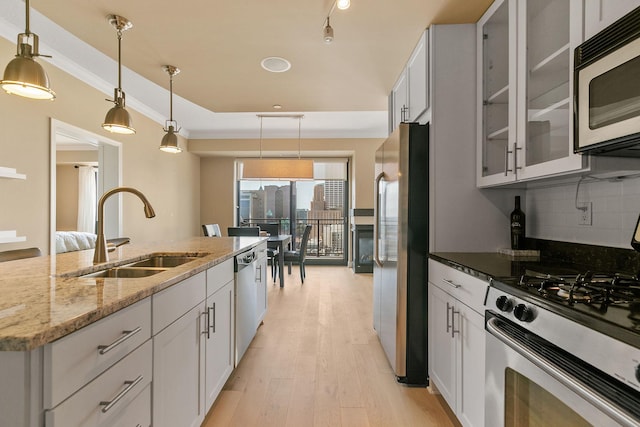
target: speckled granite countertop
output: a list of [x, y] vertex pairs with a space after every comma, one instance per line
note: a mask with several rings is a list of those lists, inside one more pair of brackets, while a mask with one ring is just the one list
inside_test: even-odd
[[[93, 250], [88, 250], [0, 263], [0, 351], [25, 351], [44, 345], [92, 323], [106, 316], [224, 261], [245, 250], [257, 245], [267, 238], [251, 237], [223, 237], [219, 238], [195, 237], [179, 241], [124, 245], [109, 254], [109, 263], [92, 266]], [[205, 256], [193, 261], [144, 278], [90, 278], [68, 277], [75, 274], [83, 274], [147, 258], [151, 254], [167, 254], [184, 253]]]

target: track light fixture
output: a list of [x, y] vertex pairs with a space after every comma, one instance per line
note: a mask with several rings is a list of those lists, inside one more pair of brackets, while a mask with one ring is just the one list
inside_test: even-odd
[[330, 9], [323, 23], [323, 36], [324, 42], [328, 44], [332, 43], [334, 36], [334, 31], [330, 24], [330, 17], [336, 7], [341, 10], [347, 10], [350, 6], [350, 0], [335, 0], [332, 4]]
[[51, 57], [39, 54], [39, 39], [37, 35], [30, 32], [29, 26], [30, 22], [30, 11], [29, 0], [25, 0], [26, 18], [25, 32], [18, 34], [17, 41], [17, 53], [14, 59], [10, 61], [5, 70], [3, 78], [0, 82], [0, 84], [5, 91], [10, 94], [14, 94], [28, 98], [35, 99], [53, 100], [56, 96], [54, 91], [50, 87], [49, 79], [45, 71], [41, 65], [35, 61], [34, 57], [41, 56]]
[[173, 92], [172, 85], [173, 87], [173, 77], [181, 72], [177, 67], [170, 65], [166, 65], [162, 67], [170, 75], [170, 118], [165, 123], [164, 131], [167, 132], [162, 139], [160, 147], [159, 147], [162, 151], [175, 154], [182, 152], [182, 150], [178, 144], [178, 139], [176, 134], [180, 129], [177, 124], [177, 122], [173, 120], [173, 110], [172, 106]]
[[110, 24], [117, 30], [118, 46], [118, 87], [114, 89], [114, 100], [106, 100], [115, 104], [115, 106], [109, 110], [102, 125], [104, 129], [110, 132], [124, 134], [135, 134], [135, 130], [133, 126], [131, 117], [125, 107], [125, 94], [122, 90], [121, 85], [121, 45], [122, 33], [129, 29], [134, 25], [124, 17], [116, 15], [109, 15], [107, 18]]
[[333, 29], [330, 25], [330, 17], [328, 16], [326, 20], [326, 25], [324, 28], [324, 39], [325, 43], [329, 44], [332, 43], [334, 37], [334, 33]]

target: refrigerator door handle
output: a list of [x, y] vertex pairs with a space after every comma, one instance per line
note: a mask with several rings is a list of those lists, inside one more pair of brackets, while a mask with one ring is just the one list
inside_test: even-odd
[[382, 172], [376, 176], [375, 181], [375, 194], [376, 200], [374, 212], [374, 261], [379, 267], [383, 266], [382, 262], [379, 257], [379, 230], [380, 226], [379, 222], [380, 198], [380, 183], [384, 176], [384, 172]]

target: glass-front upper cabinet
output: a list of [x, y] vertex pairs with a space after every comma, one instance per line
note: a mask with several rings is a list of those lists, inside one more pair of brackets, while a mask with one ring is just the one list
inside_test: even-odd
[[485, 186], [514, 181], [517, 177], [514, 171], [515, 157], [513, 153], [516, 137], [516, 73], [517, 69], [516, 50], [516, 3], [508, 0], [496, 0], [478, 23], [478, 68], [479, 72], [478, 97], [481, 103], [478, 120], [479, 147], [478, 154], [478, 186]]
[[573, 95], [573, 50], [582, 42], [583, 14], [583, 0], [496, 0], [478, 23], [478, 56], [480, 113], [478, 119], [479, 140], [477, 185], [481, 187], [490, 186], [573, 172], [584, 168], [587, 162], [582, 156], [573, 153], [572, 99]]
[[582, 1], [566, 0], [520, 0], [518, 4], [518, 21], [520, 37], [518, 41], [519, 73], [521, 77], [518, 84], [518, 147], [516, 155], [517, 179], [526, 179], [565, 173], [583, 168], [583, 156], [573, 153], [573, 102], [573, 50], [582, 42], [582, 19], [571, 19], [571, 17], [582, 17]]

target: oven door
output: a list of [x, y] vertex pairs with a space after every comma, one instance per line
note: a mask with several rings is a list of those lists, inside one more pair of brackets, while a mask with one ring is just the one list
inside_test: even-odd
[[[553, 425], [574, 426], [640, 426], [640, 419], [605, 396], [615, 396], [615, 400], [625, 400], [625, 406], [635, 406], [639, 403], [634, 399], [633, 391], [626, 390], [612, 379], [607, 383], [605, 374], [595, 376], [587, 369], [584, 362], [571, 360], [571, 356], [520, 327], [512, 322], [487, 311], [486, 320], [486, 369], [485, 426], [549, 426]], [[605, 389], [598, 392], [593, 390], [599, 386]], [[585, 382], [592, 386], [586, 387]]]

